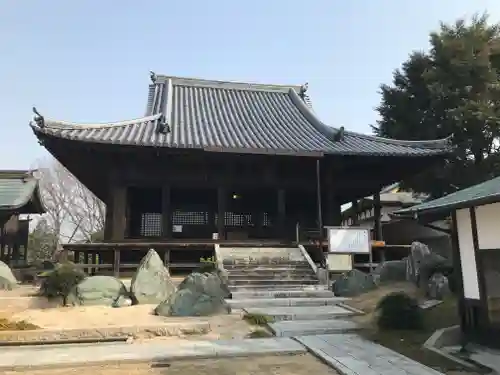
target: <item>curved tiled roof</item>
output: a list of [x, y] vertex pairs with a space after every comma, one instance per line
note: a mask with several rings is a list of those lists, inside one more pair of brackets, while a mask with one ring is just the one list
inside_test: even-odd
[[33, 171], [17, 171], [7, 170], [5, 171], [0, 171], [0, 211], [15, 211], [19, 210], [25, 213], [45, 213], [45, 208], [39, 190], [39, 180], [33, 176]]
[[[326, 125], [318, 119], [311, 109], [308, 101], [300, 95], [301, 86], [288, 86], [227, 82], [165, 76], [155, 76], [155, 83], [150, 85], [146, 116], [135, 120], [104, 124], [79, 124], [45, 120], [43, 126], [32, 124], [35, 134], [87, 142], [176, 148], [201, 149], [208, 151], [225, 152], [294, 154], [382, 155], [428, 156], [449, 152], [449, 140], [421, 141], [402, 141], [382, 138], [345, 131], [342, 137], [337, 137], [340, 130]], [[160, 130], [168, 125], [168, 132]]]

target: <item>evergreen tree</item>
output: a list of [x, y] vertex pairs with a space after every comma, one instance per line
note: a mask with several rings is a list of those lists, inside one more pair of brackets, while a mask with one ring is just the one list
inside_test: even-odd
[[411, 140], [444, 138], [450, 135], [455, 150], [445, 161], [432, 169], [403, 183], [403, 185], [415, 191], [428, 193], [434, 197], [443, 195], [488, 179], [500, 174], [499, 140], [500, 130], [500, 82], [499, 78], [500, 34], [500, 25], [487, 23], [489, 18], [485, 15], [480, 17], [474, 17], [470, 23], [460, 19], [453, 25], [442, 24], [439, 31], [430, 35], [430, 50], [426, 53], [421, 52], [411, 54], [400, 70], [394, 72], [392, 85], [381, 85], [382, 100], [378, 110], [380, 118], [373, 130], [378, 136]]

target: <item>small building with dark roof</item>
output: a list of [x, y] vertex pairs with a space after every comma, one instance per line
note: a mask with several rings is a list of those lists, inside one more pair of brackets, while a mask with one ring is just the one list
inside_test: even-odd
[[[320, 120], [313, 111], [304, 86], [228, 82], [158, 75], [152, 74], [144, 117], [132, 120], [100, 124], [80, 124], [51, 120], [38, 113], [31, 125], [40, 143], [107, 206], [104, 251], [105, 243], [129, 243], [128, 247], [168, 246], [193, 245], [235, 242], [285, 243], [296, 239], [296, 228], [321, 228], [341, 224], [340, 204], [378, 192], [382, 187], [424, 170], [450, 152], [449, 140], [401, 141], [360, 134], [329, 126]], [[133, 251], [125, 253], [120, 263], [132, 263], [138, 260]], [[176, 252], [179, 263], [186, 253]]]
[[11, 265], [15, 265], [27, 262], [27, 244], [29, 229], [29, 219], [21, 218], [20, 215], [27, 214], [41, 214], [45, 213], [45, 209], [41, 199], [38, 180], [34, 175], [34, 171], [5, 170], [0, 172], [0, 260]]
[[461, 326], [465, 338], [485, 344], [500, 347], [500, 225], [500, 177], [493, 179], [456, 192], [435, 200], [394, 212], [393, 215], [400, 218], [407, 218], [425, 222], [447, 217], [451, 215], [454, 270], [457, 274], [456, 280], [459, 293], [459, 313], [461, 317]]

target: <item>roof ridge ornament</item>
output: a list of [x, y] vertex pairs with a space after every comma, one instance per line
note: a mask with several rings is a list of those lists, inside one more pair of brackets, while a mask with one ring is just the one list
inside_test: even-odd
[[150, 79], [153, 84], [155, 84], [157, 80], [157, 76], [154, 72], [150, 70]]
[[344, 126], [341, 126], [335, 134], [334, 133], [333, 139], [335, 142], [339, 142], [344, 140], [345, 130]]
[[44, 117], [40, 114], [36, 108], [37, 107], [33, 107], [32, 110], [35, 115], [33, 118], [33, 120], [37, 125], [40, 128], [44, 128], [45, 126], [45, 121]]
[[306, 93], [308, 89], [308, 84], [307, 82], [301, 86], [298, 95], [303, 99], [305, 99], [307, 95], [306, 94]]
[[161, 134], [166, 134], [170, 133], [171, 130], [169, 125], [166, 121], [165, 115], [163, 114], [161, 114], [157, 121], [157, 132]]

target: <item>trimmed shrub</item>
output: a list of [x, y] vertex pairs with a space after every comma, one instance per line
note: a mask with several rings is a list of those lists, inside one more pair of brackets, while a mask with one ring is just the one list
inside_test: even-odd
[[379, 302], [376, 309], [378, 313], [377, 325], [380, 329], [387, 330], [417, 330], [423, 328], [423, 315], [417, 301], [413, 298], [404, 293], [396, 292], [383, 297]]
[[217, 270], [216, 264], [215, 257], [211, 256], [213, 257], [201, 258], [200, 259], [200, 263], [202, 263], [201, 266], [194, 272], [203, 273], [211, 273]]
[[263, 326], [273, 322], [273, 320], [270, 316], [262, 314], [252, 314], [248, 313], [244, 315], [242, 319], [252, 325]]
[[58, 264], [53, 270], [43, 272], [38, 275], [42, 280], [39, 294], [49, 299], [62, 299], [62, 304], [66, 306], [68, 295], [75, 286], [86, 278], [86, 274], [81, 270], [77, 268], [71, 263], [66, 263], [62, 264]]

